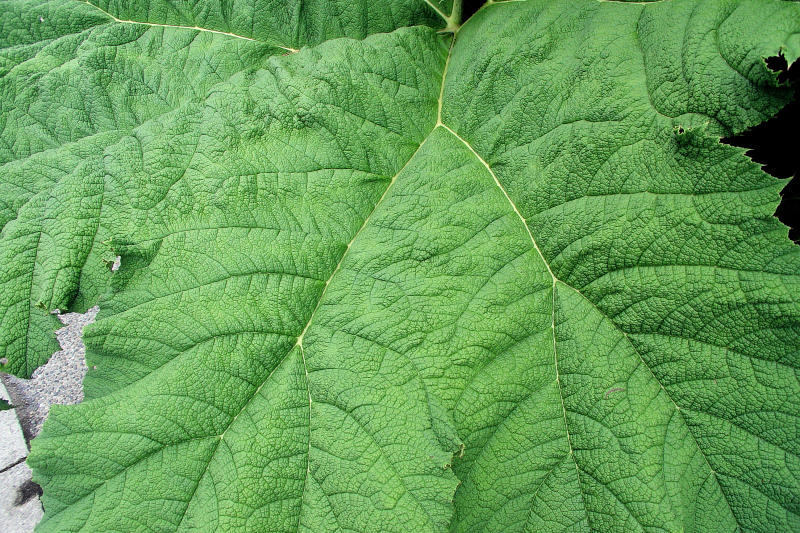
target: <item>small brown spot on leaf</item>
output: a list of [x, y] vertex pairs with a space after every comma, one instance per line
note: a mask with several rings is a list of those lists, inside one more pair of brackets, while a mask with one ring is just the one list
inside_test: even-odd
[[604, 396], [606, 399], [612, 394], [618, 392], [622, 392], [626, 390], [623, 388], [617, 387], [613, 387], [615, 388], [612, 388], [607, 391], [606, 392]]

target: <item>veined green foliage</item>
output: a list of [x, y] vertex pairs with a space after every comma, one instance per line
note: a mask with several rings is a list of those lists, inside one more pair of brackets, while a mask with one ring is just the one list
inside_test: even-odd
[[[54, 350], [52, 310], [100, 305], [99, 320], [85, 331], [88, 365], [84, 404], [54, 408], [29, 457], [46, 507], [41, 531], [788, 531], [800, 529], [800, 252], [773, 215], [781, 185], [734, 147], [718, 142], [774, 115], [791, 96], [763, 60], [782, 53], [790, 63], [800, 57], [800, 4], [776, 0], [667, 0], [653, 3], [537, 0], [487, 4], [461, 25], [458, 2], [231, 1], [11, 1], [0, 15], [0, 258], [0, 349], [11, 372], [27, 376]], [[118, 254], [122, 267], [112, 275], [106, 265]]]

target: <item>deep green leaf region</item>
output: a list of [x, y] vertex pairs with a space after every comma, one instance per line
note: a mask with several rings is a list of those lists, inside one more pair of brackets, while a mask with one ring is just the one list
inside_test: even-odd
[[[0, 14], [0, 257], [0, 352], [11, 372], [26, 377], [54, 351], [52, 311], [100, 306], [97, 322], [84, 330], [88, 367], [83, 404], [54, 407], [29, 457], [46, 512], [39, 531], [792, 531], [800, 528], [800, 251], [773, 215], [782, 184], [721, 138], [737, 134], [775, 115], [792, 95], [764, 60], [782, 53], [789, 65], [800, 57], [800, 3], [776, 0], [667, 0], [659, 2], [535, 1], [489, 2], [463, 22], [460, 1], [275, 2], [9, 0]], [[122, 266], [112, 274], [106, 264], [118, 255]]]

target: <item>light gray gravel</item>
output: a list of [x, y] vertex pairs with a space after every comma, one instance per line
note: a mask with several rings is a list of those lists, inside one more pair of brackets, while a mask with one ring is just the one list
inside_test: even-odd
[[84, 314], [70, 313], [59, 315], [59, 319], [67, 326], [55, 332], [62, 349], [54, 354], [47, 363], [35, 370], [29, 380], [22, 379], [9, 375], [3, 375], [2, 379], [11, 397], [26, 438], [29, 441], [38, 434], [52, 404], [78, 404], [83, 398], [82, 381], [86, 372], [85, 349], [81, 337], [83, 326], [93, 322], [99, 308], [95, 307]]
[[43, 514], [38, 495], [38, 487], [31, 482], [31, 471], [23, 460], [27, 455], [29, 443], [40, 431], [52, 404], [72, 404], [80, 402], [83, 398], [82, 380], [86, 372], [85, 351], [81, 336], [83, 327], [93, 321], [99, 308], [95, 307], [84, 314], [70, 313], [58, 316], [66, 327], [55, 332], [62, 349], [54, 353], [48, 362], [34, 372], [29, 381], [5, 374], [0, 374], [0, 397], [10, 400], [15, 409], [0, 412], [0, 533], [31, 533]]

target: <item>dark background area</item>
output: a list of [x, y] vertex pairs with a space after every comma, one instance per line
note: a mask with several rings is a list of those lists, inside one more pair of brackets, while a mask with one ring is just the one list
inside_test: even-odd
[[800, 61], [796, 61], [789, 69], [786, 60], [783, 56], [769, 58], [767, 62], [770, 68], [780, 73], [779, 81], [790, 84], [793, 89], [793, 100], [773, 118], [739, 135], [722, 139], [722, 142], [741, 147], [748, 148], [747, 154], [755, 161], [762, 164], [765, 171], [777, 178], [786, 179], [787, 183], [781, 194], [782, 198], [775, 214], [784, 224], [790, 227], [789, 235], [792, 240], [800, 245], [800, 181], [798, 177], [800, 173]]
[[485, 2], [485, 0], [464, 0], [462, 4], [462, 21], [465, 21], [477, 11]]

